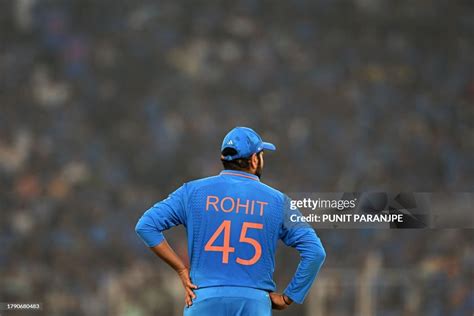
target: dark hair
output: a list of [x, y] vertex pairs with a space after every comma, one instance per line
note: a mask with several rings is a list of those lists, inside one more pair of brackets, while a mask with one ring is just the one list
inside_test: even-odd
[[[232, 160], [228, 161], [228, 160], [221, 159], [224, 169], [229, 170], [233, 170], [244, 171], [249, 169], [250, 165], [250, 158], [239, 158]], [[238, 153], [235, 149], [227, 147], [222, 151], [222, 155], [225, 156], [231, 155], [232, 156]]]

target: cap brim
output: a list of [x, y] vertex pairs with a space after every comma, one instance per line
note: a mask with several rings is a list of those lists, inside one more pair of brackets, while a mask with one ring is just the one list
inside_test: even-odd
[[274, 144], [266, 142], [263, 142], [263, 148], [264, 150], [268, 150], [275, 151], [276, 150], [276, 146]]

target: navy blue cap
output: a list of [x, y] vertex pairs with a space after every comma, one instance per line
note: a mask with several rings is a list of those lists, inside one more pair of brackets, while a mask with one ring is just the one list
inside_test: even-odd
[[226, 148], [232, 148], [238, 152], [234, 155], [227, 155], [222, 158], [229, 161], [240, 158], [249, 158], [252, 154], [257, 153], [263, 150], [276, 150], [275, 145], [267, 142], [263, 142], [262, 138], [252, 129], [247, 127], [235, 127], [225, 136], [221, 148], [221, 153]]

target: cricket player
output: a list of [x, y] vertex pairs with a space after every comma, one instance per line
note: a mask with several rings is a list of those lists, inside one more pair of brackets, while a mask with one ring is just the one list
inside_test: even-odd
[[[309, 225], [292, 223], [289, 219], [292, 213], [300, 214], [298, 210], [291, 210], [289, 198], [281, 192], [262, 183], [260, 179], [264, 165], [264, 151], [277, 149], [273, 144], [265, 142], [254, 130], [244, 127], [236, 127], [225, 136], [221, 149], [221, 160], [225, 169], [218, 175], [185, 183], [166, 199], [156, 204], [144, 213], [136, 225], [136, 232], [150, 249], [176, 271], [185, 289], [185, 316], [206, 316], [241, 315], [260, 316], [271, 315], [272, 309], [283, 310], [294, 302], [302, 304], [325, 258], [325, 251], [315, 231]], [[301, 259], [294, 276], [282, 294], [276, 293], [276, 286], [273, 280], [275, 256], [278, 240], [299, 251]], [[187, 243], [190, 262], [189, 267], [178, 257], [165, 239], [162, 232], [177, 225], [184, 225], [187, 232]]]

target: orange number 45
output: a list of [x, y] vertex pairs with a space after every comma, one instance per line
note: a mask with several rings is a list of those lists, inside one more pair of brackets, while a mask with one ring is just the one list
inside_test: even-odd
[[[230, 238], [231, 220], [225, 220], [217, 229], [206, 244], [204, 250], [207, 251], [215, 251], [222, 252], [222, 263], [227, 264], [229, 259], [229, 253], [235, 252], [235, 248], [230, 246]], [[239, 241], [243, 243], [247, 243], [253, 246], [255, 250], [255, 254], [252, 258], [248, 259], [237, 258], [236, 262], [243, 265], [253, 265], [260, 259], [262, 250], [260, 243], [256, 240], [252, 238], [246, 236], [248, 228], [263, 229], [263, 224], [257, 223], [248, 222], [244, 222], [242, 226], [240, 237]], [[222, 232], [224, 232], [224, 240], [222, 246], [217, 246], [213, 245], [215, 241]]]

